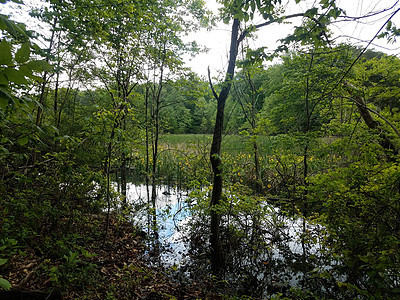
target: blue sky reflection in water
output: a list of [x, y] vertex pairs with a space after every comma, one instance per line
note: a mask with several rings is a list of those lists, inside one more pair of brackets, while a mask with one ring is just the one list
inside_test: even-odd
[[[161, 254], [161, 262], [167, 265], [179, 265], [185, 262], [187, 250], [185, 244], [182, 240], [182, 232], [183, 228], [188, 221], [190, 214], [187, 208], [187, 193], [176, 188], [161, 185], [157, 187], [156, 213], [157, 215], [157, 224], [159, 231], [160, 242], [165, 249]], [[133, 214], [134, 222], [141, 227], [147, 232], [148, 225], [147, 210], [148, 198], [146, 185], [135, 185], [128, 182], [127, 191], [128, 202], [135, 207]], [[151, 186], [149, 186], [149, 197], [151, 197]]]
[[[185, 241], [189, 232], [186, 227], [192, 219], [191, 213], [188, 207], [188, 195], [186, 191], [181, 191], [175, 188], [162, 185], [157, 187], [157, 196], [156, 207], [160, 241], [163, 250], [160, 255], [161, 263], [167, 266], [179, 266], [185, 264], [190, 258], [188, 254], [188, 246]], [[322, 256], [320, 262], [324, 261], [321, 247], [319, 240], [323, 234], [324, 229], [318, 224], [303, 223], [303, 219], [299, 218], [291, 218], [282, 214], [279, 209], [270, 204], [265, 203], [267, 215], [260, 225], [265, 229], [265, 234], [264, 238], [269, 245], [269, 250], [258, 258], [264, 260], [272, 259], [281, 262], [281, 264], [287, 264], [288, 257], [295, 259], [301, 257], [303, 250], [301, 240], [305, 229], [310, 236], [314, 236], [315, 240], [307, 244], [307, 251], [308, 255]], [[146, 186], [129, 183], [127, 193], [129, 203], [133, 205], [133, 217], [134, 223], [142, 227], [147, 232], [148, 225], [147, 210], [148, 199]], [[275, 270], [274, 272], [276, 277], [285, 278], [285, 282], [291, 285], [295, 285], [304, 274], [301, 272], [295, 272], [289, 268], [285, 270]], [[240, 223], [251, 222], [251, 216], [244, 216]], [[246, 263], [245, 256], [238, 258], [245, 264], [251, 264], [250, 260]], [[326, 265], [321, 267], [326, 270], [331, 268]], [[151, 196], [151, 187], [148, 188]], [[261, 280], [264, 275], [260, 274]], [[336, 264], [332, 260], [331, 263]]]

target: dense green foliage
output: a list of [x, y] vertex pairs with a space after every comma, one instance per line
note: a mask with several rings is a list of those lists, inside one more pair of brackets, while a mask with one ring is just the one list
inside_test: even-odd
[[[210, 24], [212, 19], [201, 1], [133, 1], [105, 0], [98, 1], [80, 0], [61, 1], [53, 0], [29, 13], [50, 30], [39, 34], [25, 30], [25, 26], [0, 14], [0, 271], [0, 290], [13, 288], [10, 282], [12, 263], [33, 254], [42, 259], [38, 272], [48, 279], [46, 288], [64, 293], [94, 285], [101, 275], [101, 267], [88, 261], [92, 255], [86, 245], [94, 241], [106, 248], [111, 225], [110, 216], [111, 210], [123, 217], [135, 208], [126, 199], [126, 182], [176, 185], [190, 190], [191, 226], [186, 234], [192, 259], [182, 270], [186, 280], [211, 282], [208, 251], [212, 171], [209, 154], [217, 103], [213, 94], [225, 86], [219, 82], [212, 89], [207, 82], [186, 68], [182, 56], [200, 51], [196, 43], [183, 43], [183, 36], [188, 32]], [[301, 41], [304, 46], [280, 56], [280, 62], [266, 67], [261, 61], [268, 56], [262, 50], [244, 52], [226, 106], [221, 157], [224, 186], [221, 203], [213, 208], [221, 218], [221, 237], [224, 250], [224, 281], [212, 283], [217, 291], [233, 297], [308, 299], [396, 299], [400, 294], [400, 171], [399, 166], [400, 128], [400, 59], [380, 52], [368, 51], [344, 44], [326, 46], [319, 38], [326, 32], [322, 21], [315, 32], [308, 30], [311, 24], [306, 22], [284, 41], [282, 51], [291, 43]], [[231, 18], [250, 21], [259, 10], [267, 20], [282, 20], [275, 9], [281, 1], [248, 1], [239, 8], [228, 1], [221, 1], [225, 5], [222, 14], [227, 23]], [[335, 1], [319, 1], [327, 17], [337, 18], [341, 10], [335, 6]], [[148, 213], [153, 222], [148, 229], [156, 229], [155, 206], [149, 199]], [[387, 36], [396, 35], [395, 25], [389, 24]], [[311, 20], [319, 14], [316, 9], [305, 13]], [[118, 291], [107, 290], [107, 298], [118, 297]], [[287, 219], [294, 221], [293, 230], [287, 227]], [[135, 282], [125, 281], [122, 286], [134, 286]], [[38, 45], [40, 40], [46, 45], [42, 50]], [[185, 267], [191, 271], [188, 279]]]

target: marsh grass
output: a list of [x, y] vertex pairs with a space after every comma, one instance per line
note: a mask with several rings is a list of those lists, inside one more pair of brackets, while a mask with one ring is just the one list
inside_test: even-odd
[[[160, 140], [159, 152], [156, 175], [159, 181], [165, 184], [184, 186], [190, 187], [195, 182], [207, 185], [212, 179], [212, 173], [209, 156], [212, 139], [212, 135], [181, 134], [183, 135], [163, 135]], [[302, 176], [304, 160], [304, 142], [301, 136], [296, 137], [285, 135], [271, 137], [267, 136], [258, 136], [257, 141], [259, 152], [259, 163], [261, 167], [261, 180], [266, 192], [271, 193], [276, 193], [291, 182], [300, 182], [298, 178]], [[256, 179], [253, 144], [249, 136], [233, 135], [226, 135], [222, 141], [222, 157], [225, 179], [232, 183], [238, 183], [253, 186]], [[331, 151], [327, 152], [324, 148], [330, 144], [322, 141], [313, 146], [309, 151], [307, 159], [309, 173], [311, 175], [334, 166], [339, 155]], [[131, 174], [139, 180], [145, 181], [145, 155], [143, 151], [132, 163]], [[290, 196], [294, 194], [289, 192]]]
[[[161, 136], [162, 145], [165, 149], [167, 147], [174, 149], [183, 151], [197, 149], [201, 148], [203, 150], [210, 151], [212, 140], [212, 134], [169, 134]], [[232, 154], [252, 154], [252, 144], [248, 136], [236, 135], [224, 135], [222, 141], [222, 152]], [[272, 154], [273, 149], [277, 146], [278, 139], [274, 137], [264, 136], [258, 136], [257, 141], [261, 154]]]

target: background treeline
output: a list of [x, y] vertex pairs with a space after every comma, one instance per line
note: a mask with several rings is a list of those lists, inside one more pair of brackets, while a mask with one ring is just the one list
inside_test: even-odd
[[[361, 49], [350, 46], [343, 45], [333, 49], [324, 49], [322, 53], [293, 53], [282, 57], [282, 63], [276, 63], [270, 66], [262, 66], [252, 69], [249, 83], [249, 70], [242, 70], [236, 75], [232, 93], [227, 109], [226, 134], [244, 134], [251, 126], [248, 119], [250, 109], [254, 109], [260, 133], [266, 135], [272, 135], [311, 131], [320, 131], [330, 123], [350, 124], [356, 117], [356, 107], [339, 80], [345, 68], [354, 60]], [[160, 129], [162, 134], [212, 134], [216, 108], [216, 102], [206, 81], [193, 74], [188, 74], [180, 79], [165, 83], [161, 95], [163, 105], [160, 111]], [[372, 107], [369, 108], [386, 117], [393, 118], [398, 108], [397, 101], [398, 58], [379, 52], [368, 50], [346, 77]], [[49, 122], [57, 124], [66, 135], [75, 135], [84, 127], [88, 117], [110, 107], [108, 91], [103, 88], [87, 90], [83, 86], [75, 89], [61, 88], [57, 95], [63, 99], [63, 108], [58, 112], [57, 121], [50, 113]], [[312, 55], [317, 72], [313, 72], [314, 82], [318, 77], [318, 84], [312, 87], [313, 91], [321, 94], [327, 99], [317, 99], [309, 104], [312, 116], [308, 116], [303, 99], [304, 85], [308, 75], [309, 61]], [[137, 112], [145, 111], [146, 86], [138, 84], [134, 91], [137, 98], [132, 103], [132, 109]], [[139, 113], [132, 125], [145, 131], [145, 115]], [[45, 106], [49, 112], [54, 110], [54, 90], [50, 90]], [[253, 108], [250, 98], [255, 98]], [[326, 135], [333, 134], [326, 131]]]

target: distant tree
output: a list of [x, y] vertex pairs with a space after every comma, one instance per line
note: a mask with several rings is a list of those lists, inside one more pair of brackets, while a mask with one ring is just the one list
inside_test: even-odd
[[263, 78], [264, 70], [261, 64], [255, 64], [249, 65], [245, 65], [240, 72], [235, 78], [235, 81], [233, 85], [232, 100], [240, 106], [239, 110], [243, 117], [242, 124], [240, 124], [240, 133], [248, 139], [252, 149], [254, 164], [256, 184], [258, 191], [260, 191], [262, 185], [261, 178], [261, 174], [259, 146], [257, 141], [260, 127], [259, 126], [259, 113], [263, 106], [264, 101], [263, 84]]
[[264, 89], [268, 91], [263, 110], [263, 116], [269, 119], [272, 128], [268, 129], [270, 133], [275, 134], [280, 133], [316, 131], [320, 130], [322, 125], [327, 123], [334, 115], [332, 108], [333, 101], [340, 93], [340, 88], [339, 83], [344, 70], [348, 67], [354, 58], [350, 50], [344, 45], [334, 48], [318, 48], [306, 53], [291, 53], [282, 57], [283, 61], [281, 65], [273, 67], [266, 72], [267, 76]]

